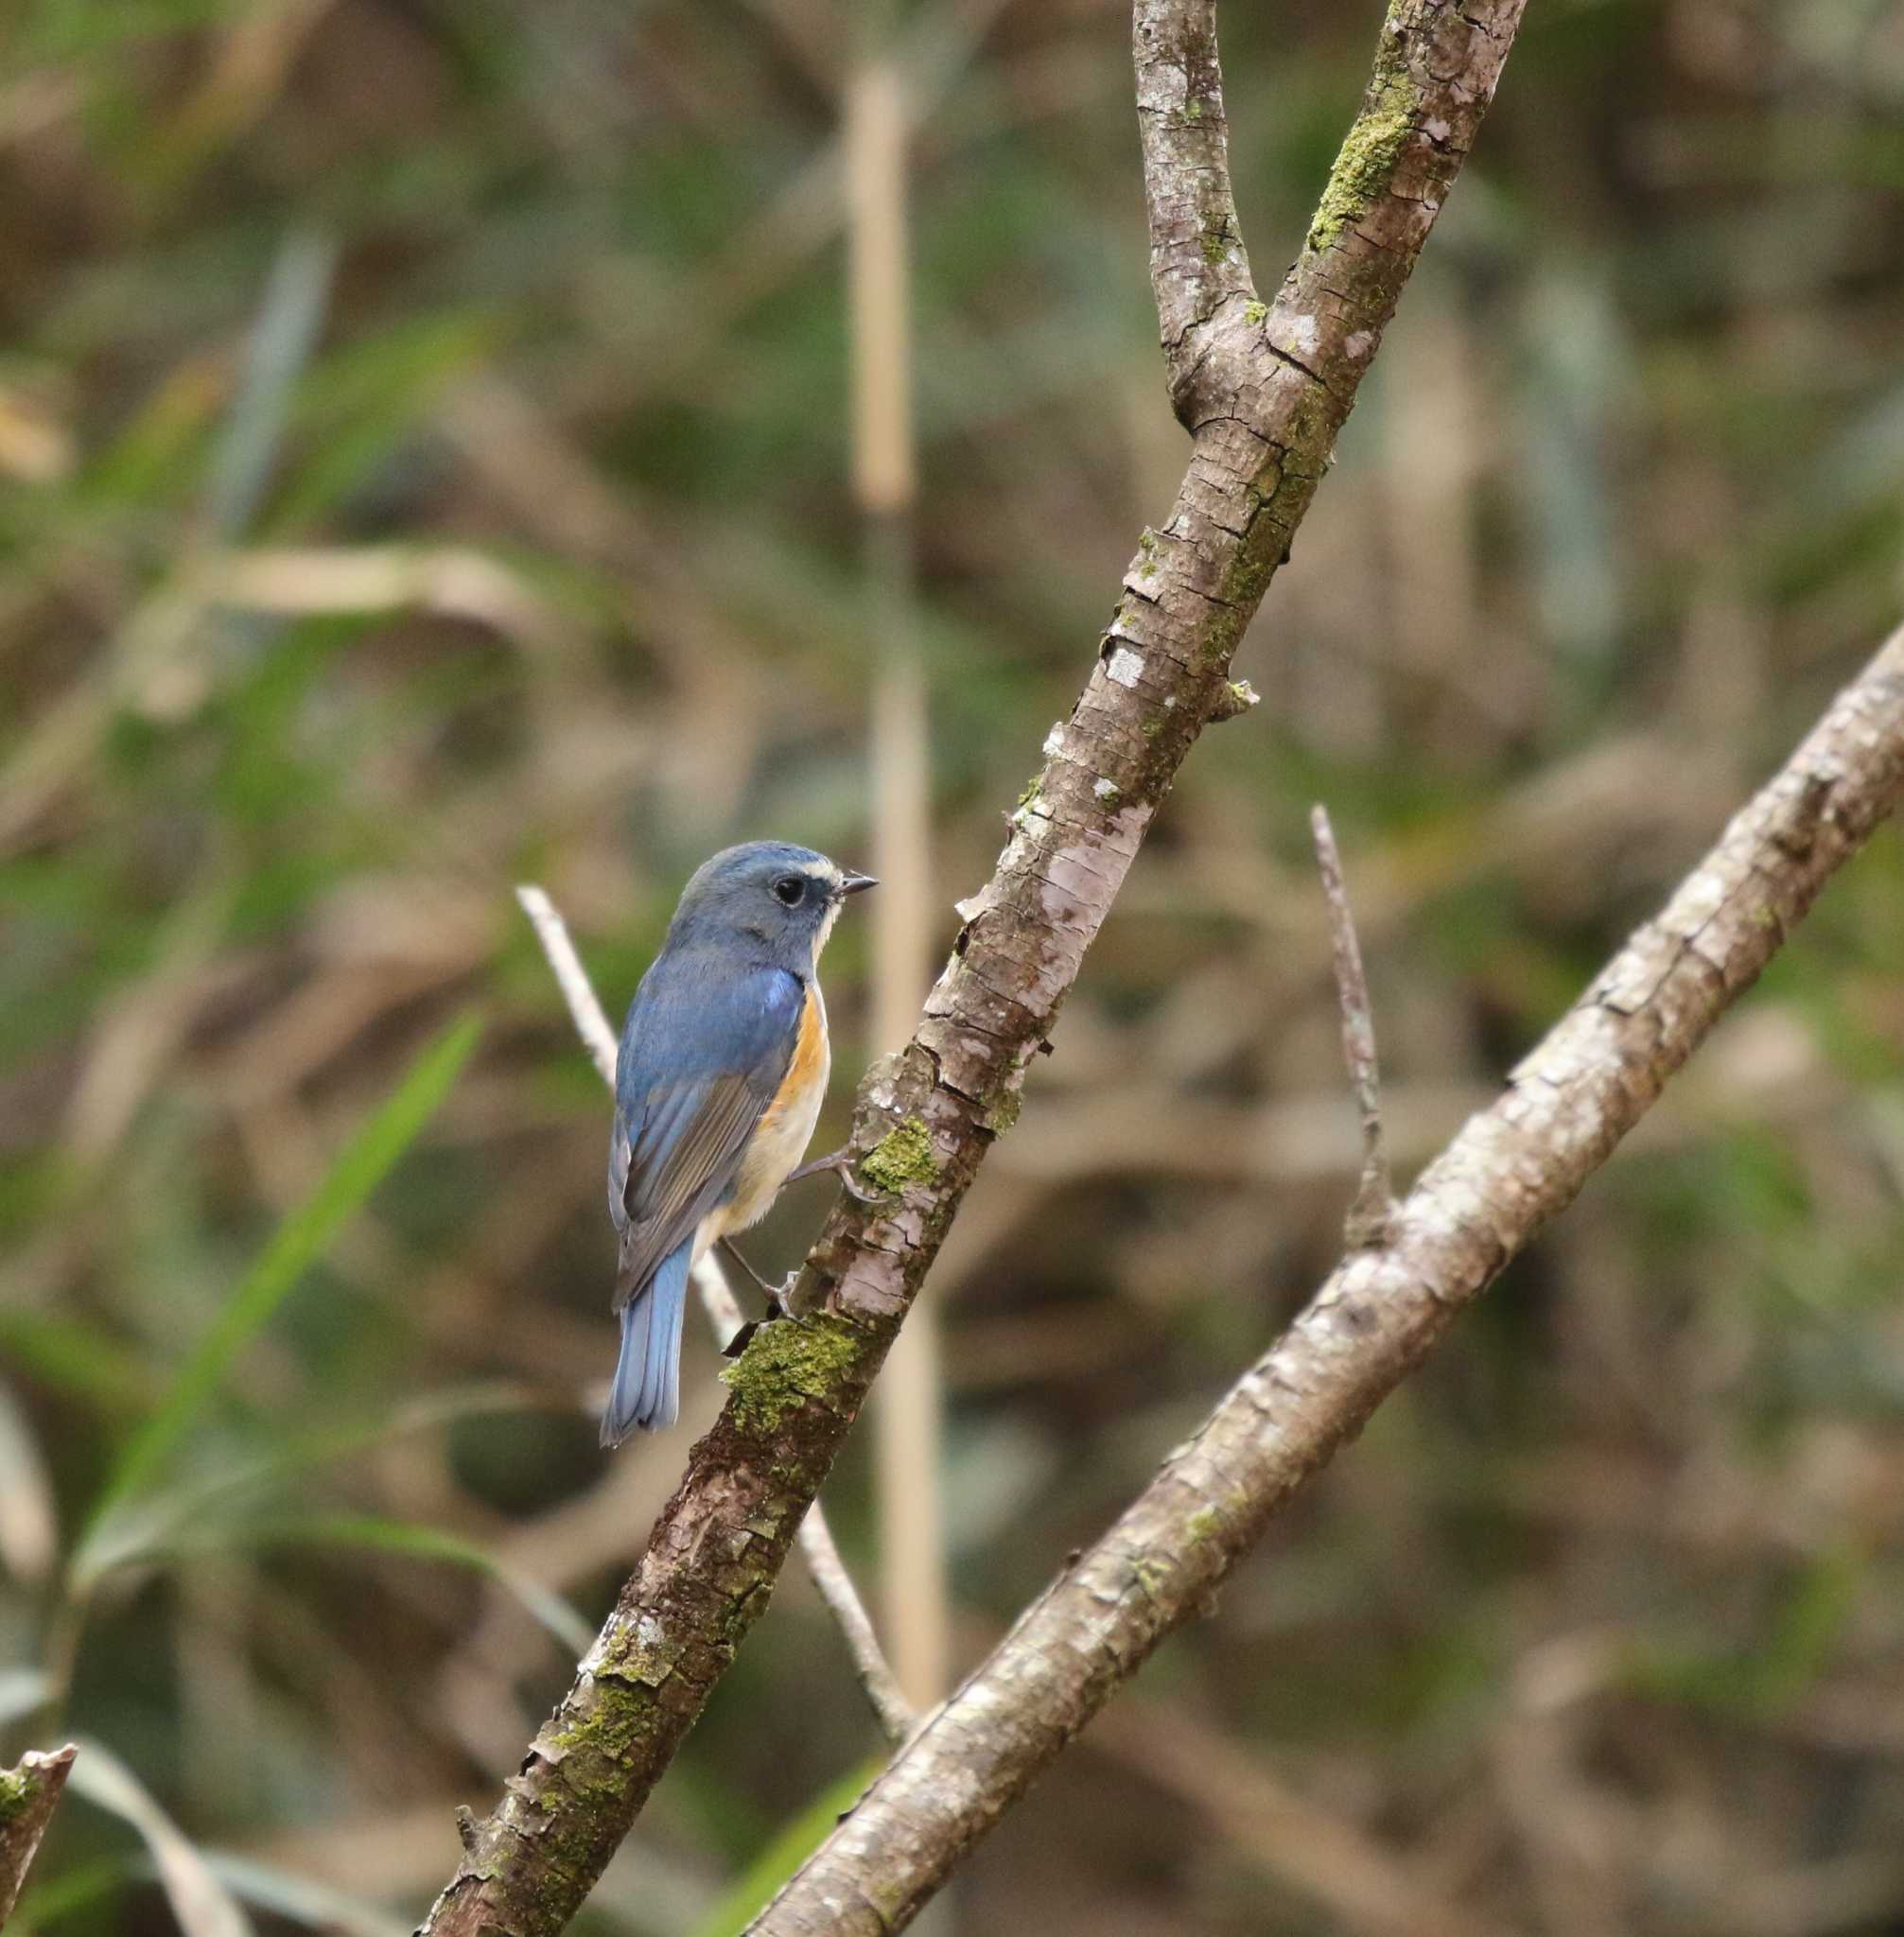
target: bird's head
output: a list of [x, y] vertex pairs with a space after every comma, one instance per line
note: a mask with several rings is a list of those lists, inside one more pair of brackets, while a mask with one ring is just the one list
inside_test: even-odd
[[813, 964], [846, 899], [878, 884], [873, 878], [847, 870], [813, 849], [783, 842], [753, 842], [725, 849], [701, 865], [684, 889], [671, 930], [671, 940], [691, 942], [733, 937], [737, 944], [763, 946], [770, 958], [791, 968]]

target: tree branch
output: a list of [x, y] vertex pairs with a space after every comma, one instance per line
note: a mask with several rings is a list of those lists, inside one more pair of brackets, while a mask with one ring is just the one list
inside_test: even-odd
[[[1203, 322], [1213, 283], [1243, 272], [1240, 243], [1213, 236], [1209, 278], [1189, 270], [1182, 226], [1201, 191], [1158, 179], [1152, 158], [1181, 153], [1220, 185], [1221, 146], [1194, 131], [1217, 98], [1213, 0], [1137, 0], [1138, 59], [1177, 61], [1186, 79], [1176, 114], [1166, 75], [1144, 121], [1148, 195], [1179, 200], [1158, 223], [1165, 270], [1190, 295], [1162, 319], [1175, 339], [1174, 401], [1193, 435], [1190, 463], [1168, 523], [1144, 535], [1091, 676], [1069, 719], [1054, 728], [990, 882], [959, 907], [962, 926], [911, 1044], [871, 1069], [860, 1089], [852, 1137], [863, 1178], [890, 1194], [870, 1207], [842, 1197], [809, 1258], [795, 1302], [801, 1320], [764, 1326], [726, 1374], [731, 1399], [690, 1461], [613, 1614], [428, 1919], [428, 1937], [546, 1937], [563, 1928], [608, 1860], [767, 1600], [795, 1536], [987, 1149], [1014, 1120], [1026, 1067], [1040, 1049], [1180, 764], [1208, 719], [1237, 710], [1229, 661], [1306, 510], [1381, 333], [1492, 97], [1524, 0], [1392, 0], [1369, 88], [1296, 265], [1267, 309], [1223, 285]], [[1163, 54], [1145, 57], [1146, 26]]]
[[4, 1927], [11, 1913], [28, 1870], [58, 1805], [78, 1751], [69, 1745], [52, 1752], [27, 1752], [15, 1769], [0, 1771], [0, 1927]]
[[1137, 0], [1133, 12], [1133, 59], [1150, 239], [1150, 276], [1171, 393], [1181, 418], [1191, 429], [1199, 350], [1227, 303], [1237, 305], [1223, 326], [1243, 323], [1242, 309], [1252, 305], [1263, 320], [1241, 236], [1229, 173], [1226, 124], [1214, 32], [1214, 5], [1182, 5], [1179, 0]]
[[880, 1937], [900, 1929], [1027, 1787], [1169, 1634], [1198, 1612], [1275, 1516], [1427, 1353], [1459, 1314], [1579, 1191], [1795, 927], [1823, 885], [1904, 796], [1904, 631], [1899, 631], [1843, 694], [1776, 777], [1739, 813], [1654, 920], [1637, 932], [1547, 1037], [1512, 1073], [1501, 1099], [1470, 1121], [1397, 1209], [1382, 1248], [1352, 1249], [1301, 1316], [1096, 1544], [1063, 1573], [865, 1795], [748, 1931], [751, 1937]]
[[[816, 1501], [800, 1526], [798, 1536], [804, 1561], [820, 1597], [841, 1630], [857, 1675], [889, 1740], [902, 1744], [917, 1720], [884, 1655], [869, 1617], [853, 1584], [821, 1507]], [[590, 1059], [613, 1093], [619, 1051], [617, 1039], [561, 916], [541, 887], [525, 883], [516, 889], [517, 899], [536, 933]], [[719, 1344], [725, 1346], [742, 1331], [745, 1318], [717, 1265], [709, 1256], [698, 1262], [691, 1276]]]

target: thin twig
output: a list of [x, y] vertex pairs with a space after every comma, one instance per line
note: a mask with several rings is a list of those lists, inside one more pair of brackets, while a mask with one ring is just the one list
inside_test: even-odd
[[52, 1752], [27, 1752], [14, 1770], [0, 1770], [0, 1927], [4, 1927], [10, 1915], [30, 1865], [60, 1800], [78, 1750], [71, 1744]]
[[[917, 1721], [882, 1652], [871, 1622], [852, 1582], [820, 1505], [815, 1500], [802, 1523], [798, 1537], [803, 1558], [819, 1595], [842, 1632], [856, 1673], [889, 1740], [902, 1744]], [[618, 1041], [559, 912], [540, 886], [525, 883], [516, 888], [516, 898], [534, 929], [586, 1051], [605, 1084], [614, 1090]], [[691, 1274], [719, 1345], [724, 1347], [742, 1330], [745, 1316], [712, 1257], [702, 1258]]]
[[1312, 809], [1311, 825], [1331, 929], [1333, 964], [1340, 1008], [1344, 1056], [1360, 1113], [1363, 1141], [1363, 1165], [1357, 1193], [1345, 1219], [1345, 1238], [1351, 1250], [1386, 1245], [1391, 1237], [1397, 1207], [1386, 1148], [1381, 1112], [1379, 1071], [1371, 1002], [1357, 936], [1331, 822], [1325, 807], [1319, 803]]
[[897, 1747], [909, 1738], [918, 1721], [886, 1660], [869, 1617], [847, 1571], [822, 1509], [816, 1501], [802, 1523], [799, 1538], [803, 1560], [819, 1594], [835, 1619], [846, 1641], [857, 1675], [887, 1736]]
[[535, 930], [581, 1038], [603, 1082], [613, 1091], [617, 1076], [618, 1041], [563, 920], [545, 891], [536, 884], [521, 884], [516, 889], [517, 900]]

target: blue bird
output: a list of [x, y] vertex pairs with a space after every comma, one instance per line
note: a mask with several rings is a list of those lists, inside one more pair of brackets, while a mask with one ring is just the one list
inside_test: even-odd
[[[846, 898], [877, 884], [800, 846], [758, 841], [727, 848], [702, 864], [684, 889], [663, 944], [634, 997], [620, 1043], [608, 1177], [609, 1211], [620, 1242], [614, 1301], [620, 1322], [620, 1355], [602, 1424], [603, 1446], [616, 1446], [633, 1430], [671, 1427], [677, 1419], [683, 1311], [690, 1267], [711, 1245], [760, 1221], [800, 1163], [825, 1097], [830, 1064], [826, 1012], [817, 979], [817, 959]], [[797, 1171], [838, 1165], [837, 1156]]]

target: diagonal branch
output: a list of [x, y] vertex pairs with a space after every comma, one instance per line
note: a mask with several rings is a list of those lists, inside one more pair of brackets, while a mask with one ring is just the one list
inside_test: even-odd
[[[428, 1937], [547, 1937], [566, 1925], [608, 1860], [768, 1599], [794, 1538], [987, 1149], [1016, 1118], [1020, 1089], [1177, 773], [1205, 723], [1238, 711], [1229, 661], [1308, 507], [1370, 358], [1491, 100], [1524, 0], [1391, 0], [1369, 88], [1298, 259], [1272, 305], [1221, 300], [1199, 325], [1203, 293], [1162, 319], [1188, 362], [1172, 393], [1193, 439], [1188, 470], [1164, 529], [1144, 532], [1090, 678], [1068, 720], [1054, 727], [990, 882], [958, 908], [963, 923], [912, 1043], [867, 1073], [851, 1137], [863, 1178], [888, 1194], [872, 1206], [841, 1200], [810, 1255], [796, 1301], [802, 1320], [763, 1327], [726, 1375], [732, 1397], [690, 1461], [613, 1614], [426, 1922]], [[1137, 30], [1152, 26], [1186, 73], [1182, 109], [1145, 115], [1146, 164], [1191, 139], [1193, 102], [1215, 99], [1214, 0], [1137, 0]], [[1167, 236], [1166, 266], [1182, 264], [1183, 250]], [[1169, 193], [1147, 166], [1146, 192]]]
[[1099, 1542], [1062, 1574], [864, 1796], [749, 1930], [753, 1937], [882, 1937], [901, 1928], [995, 1822], [1166, 1637], [1200, 1610], [1273, 1518], [1428, 1352], [1459, 1314], [1578, 1192], [1790, 934], [1825, 883], [1904, 796], [1904, 631], [1899, 631], [1840, 698], [1783, 769], [1736, 818], [1654, 920], [1639, 931], [1511, 1077], [1500, 1100], [1470, 1121], [1397, 1209], [1382, 1248], [1352, 1249], [1300, 1317]]

